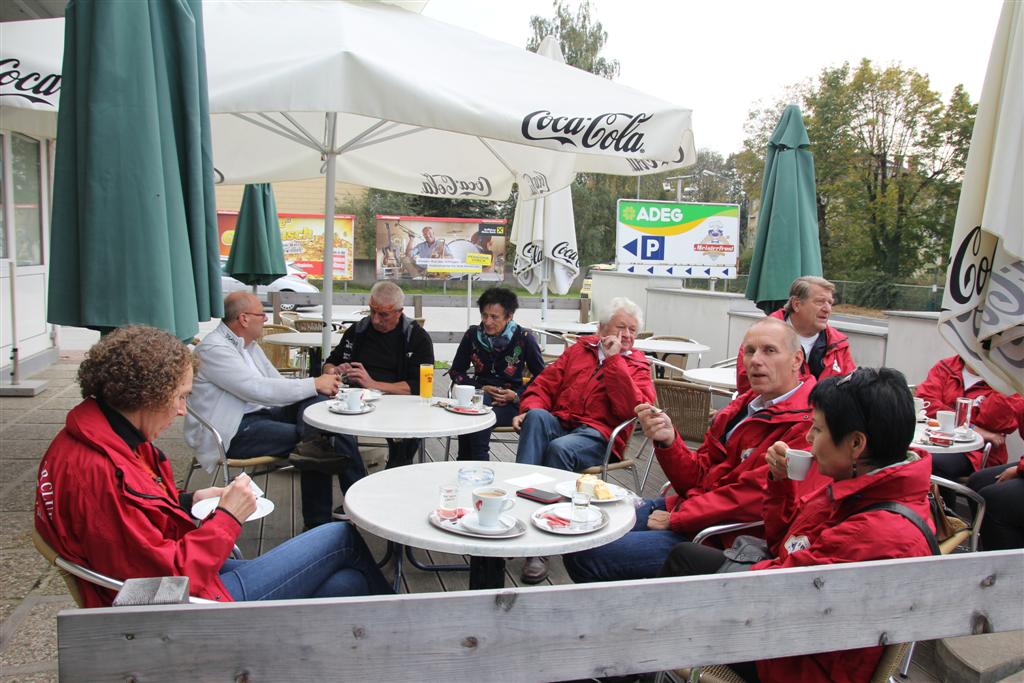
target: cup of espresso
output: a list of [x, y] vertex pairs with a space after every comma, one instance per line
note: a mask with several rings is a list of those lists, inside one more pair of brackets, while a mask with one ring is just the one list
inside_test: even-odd
[[490, 486], [483, 486], [473, 490], [472, 496], [473, 508], [477, 512], [478, 524], [483, 527], [497, 527], [500, 514], [513, 507], [515, 503], [506, 490]]
[[955, 413], [952, 411], [936, 411], [936, 418], [939, 423], [939, 428], [942, 433], [947, 434], [953, 434], [956, 425], [955, 422]]
[[342, 393], [345, 404], [347, 410], [352, 411], [357, 411], [362, 409], [363, 405], [362, 399], [363, 389], [359, 388], [351, 388], [343, 391]]
[[453, 395], [458, 406], [466, 408], [470, 407], [474, 395], [476, 391], [475, 387], [471, 385], [456, 385], [453, 390]]
[[803, 450], [789, 449], [786, 454], [787, 470], [787, 477], [792, 480], [799, 481], [804, 480], [810, 468], [813, 458], [811, 453]]

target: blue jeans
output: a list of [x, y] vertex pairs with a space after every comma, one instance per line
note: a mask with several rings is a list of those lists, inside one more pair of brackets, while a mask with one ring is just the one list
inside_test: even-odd
[[[303, 411], [310, 405], [331, 398], [318, 395], [291, 405], [266, 409], [244, 415], [228, 451], [229, 457], [238, 458], [260, 455], [270, 455], [285, 457], [292, 452], [301, 440], [324, 434], [302, 421]], [[305, 469], [301, 474], [302, 505], [304, 525], [310, 528], [332, 521], [332, 478], [330, 474]], [[335, 451], [350, 455], [345, 470], [337, 475], [343, 493], [356, 481], [366, 476], [367, 472], [354, 437], [343, 435], [333, 435], [332, 446]]]
[[653, 510], [665, 510], [665, 498], [654, 500], [646, 499], [636, 511], [636, 522], [632, 530], [620, 539], [603, 546], [563, 556], [563, 562], [572, 580], [577, 583], [652, 578], [657, 576], [674, 545], [689, 540], [686, 536], [667, 530], [648, 530], [647, 519]]
[[603, 463], [604, 455], [608, 441], [595, 429], [584, 424], [571, 430], [564, 429], [557, 418], [545, 409], [532, 409], [527, 412], [522, 425], [516, 461], [519, 463], [539, 465], [570, 471], [580, 471]]
[[378, 568], [363, 540], [354, 527], [344, 522], [324, 525], [295, 537], [252, 560], [226, 560], [220, 571], [220, 578], [233, 599], [241, 601], [354, 596], [392, 593], [391, 587]]
[[[458, 436], [458, 461], [486, 461], [490, 460], [489, 447], [490, 438], [493, 428], [488, 428], [477, 432]], [[494, 426], [510, 426], [514, 417], [518, 414], [518, 403], [496, 406], [492, 406], [492, 397], [485, 393], [484, 398], [485, 405], [491, 405], [495, 414], [496, 422]]]

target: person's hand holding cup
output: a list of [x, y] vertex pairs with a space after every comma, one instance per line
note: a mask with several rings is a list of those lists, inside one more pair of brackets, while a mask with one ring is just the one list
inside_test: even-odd
[[793, 449], [789, 449], [786, 454], [786, 470], [787, 478], [796, 481], [801, 481], [805, 479], [813, 461], [813, 455], [808, 451]]

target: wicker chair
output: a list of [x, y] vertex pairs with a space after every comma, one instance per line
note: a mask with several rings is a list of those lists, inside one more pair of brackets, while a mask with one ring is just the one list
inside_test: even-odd
[[297, 376], [303, 372], [303, 367], [292, 366], [290, 358], [291, 349], [286, 346], [264, 343], [262, 337], [271, 334], [294, 332], [299, 331], [292, 327], [268, 323], [264, 325], [263, 332], [258, 342], [268, 359], [281, 374]]

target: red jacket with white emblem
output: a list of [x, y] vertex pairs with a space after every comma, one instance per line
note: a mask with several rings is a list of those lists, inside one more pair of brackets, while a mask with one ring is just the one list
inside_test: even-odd
[[[765, 458], [766, 449], [779, 440], [796, 449], [810, 449], [806, 437], [811, 424], [812, 412], [807, 398], [816, 381], [808, 377], [794, 394], [778, 404], [757, 412], [735, 427], [729, 439], [725, 439], [727, 428], [739, 413], [746, 415], [748, 404], [757, 396], [751, 391], [743, 394], [717, 413], [701, 445], [696, 452], [690, 450], [678, 435], [669, 447], [655, 450], [659, 462], [676, 493], [666, 497], [666, 508], [670, 513], [670, 529], [676, 532], [691, 537], [706, 527], [721, 523], [754, 521], [760, 519], [768, 468]], [[811, 469], [803, 484], [808, 492], [831, 480], [818, 474], [816, 464]]]
[[[823, 360], [823, 368], [821, 374], [815, 379], [819, 380], [832, 376], [841, 376], [853, 372], [857, 367], [850, 350], [847, 336], [830, 326], [826, 326], [826, 348]], [[738, 354], [736, 368], [737, 392], [742, 393], [750, 390], [750, 385], [743, 362], [743, 349], [741, 344]], [[783, 308], [773, 312], [770, 316], [785, 322], [785, 313]], [[802, 367], [802, 376], [811, 376], [806, 357]]]
[[[114, 432], [95, 400], [86, 399], [68, 414], [65, 427], [55, 438], [40, 463], [35, 510], [35, 527], [47, 543], [66, 559], [117, 579], [169, 576], [189, 576], [191, 595], [224, 602], [232, 599], [219, 578], [219, 570], [230, 553], [242, 527], [230, 514], [218, 509], [199, 524], [181, 507], [170, 464], [155, 446], [147, 442], [138, 447], [138, 455]], [[115, 593], [80, 580], [79, 587], [87, 607], [110, 606]], [[158, 483], [139, 461], [146, 457], [163, 483]]]
[[[567, 430], [587, 424], [597, 430], [607, 440], [617, 425], [635, 416], [635, 405], [655, 402], [655, 394], [649, 365], [643, 353], [634, 348], [629, 355], [616, 354], [599, 363], [597, 350], [598, 336], [584, 336], [567, 348], [563, 354], [531, 381], [521, 399], [520, 413], [532, 409], [545, 409], [554, 415]], [[632, 429], [624, 429], [617, 437], [613, 450], [616, 456], [620, 458]]]
[[[1024, 399], [1018, 394], [1007, 396], [993, 389], [983, 379], [965, 391], [963, 378], [964, 362], [959, 356], [953, 356], [939, 361], [931, 368], [926, 379], [916, 388], [916, 396], [930, 402], [925, 411], [932, 419], [939, 410], [955, 410], [956, 399], [960, 397], [972, 398], [976, 403], [972, 411], [971, 422], [977, 426], [997, 434], [1008, 434], [1019, 428], [1019, 416], [1024, 414]], [[992, 448], [986, 466], [1001, 465], [1007, 463], [1007, 452], [1004, 444]], [[978, 450], [966, 454], [975, 470], [980, 469], [983, 452]]]
[[[914, 451], [906, 461], [854, 478], [829, 484], [800, 498], [794, 482], [769, 480], [764, 503], [765, 530], [769, 548], [777, 557], [754, 564], [754, 570], [925, 556], [932, 554], [927, 540], [914, 524], [900, 515], [880, 510], [857, 513], [872, 504], [887, 501], [901, 503], [919, 515], [934, 532], [928, 501], [931, 469], [930, 455]], [[815, 682], [828, 683], [868, 683], [884, 649], [873, 647], [757, 661], [758, 676], [763, 683]]]

